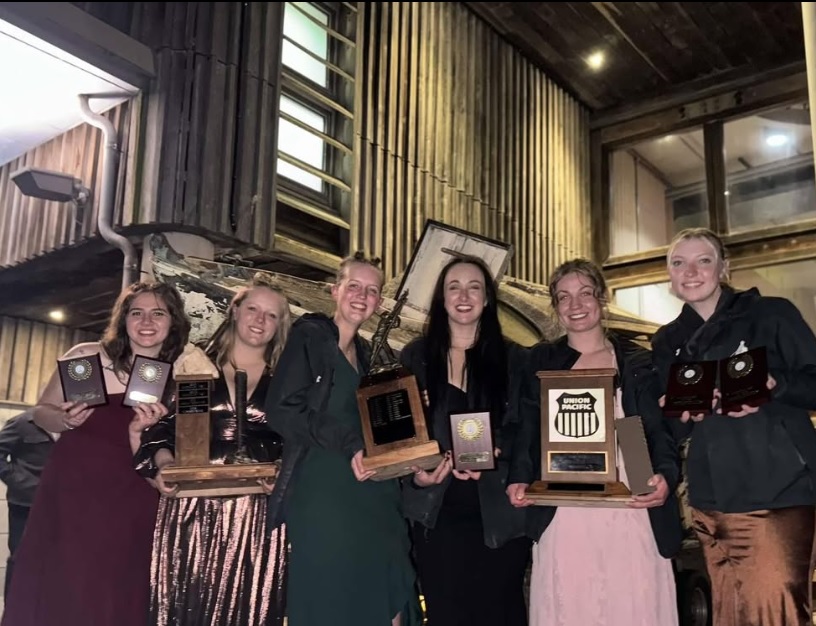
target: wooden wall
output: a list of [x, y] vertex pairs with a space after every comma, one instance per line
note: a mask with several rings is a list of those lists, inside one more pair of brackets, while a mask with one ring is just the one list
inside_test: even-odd
[[56, 368], [56, 360], [75, 344], [84, 341], [90, 341], [98, 338], [89, 334], [58, 326], [5, 317], [0, 317], [0, 353], [3, 357], [0, 361], [0, 402], [7, 408], [19, 403], [21, 407], [35, 404], [43, 388]]
[[403, 270], [427, 217], [514, 244], [516, 251], [508, 274], [525, 280], [544, 282], [553, 266], [570, 257], [590, 254], [589, 193], [589, 113], [460, 3], [365, 2], [365, 28], [360, 72], [362, 103], [357, 149], [359, 161], [357, 215], [352, 224], [352, 246], [382, 257], [388, 275]]

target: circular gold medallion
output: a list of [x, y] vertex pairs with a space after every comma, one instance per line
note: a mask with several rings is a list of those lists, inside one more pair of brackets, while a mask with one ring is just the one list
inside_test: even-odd
[[753, 358], [748, 354], [741, 354], [732, 357], [728, 362], [727, 367], [728, 374], [733, 378], [740, 378], [746, 376], [753, 370], [754, 364]]
[[460, 421], [457, 426], [457, 431], [460, 437], [461, 438], [468, 441], [474, 441], [480, 439], [484, 431], [484, 425], [481, 419], [469, 418]]
[[141, 379], [148, 383], [152, 383], [156, 381], [160, 378], [162, 371], [159, 365], [152, 363], [145, 363], [140, 366], [138, 373]]
[[686, 364], [679, 369], [677, 375], [677, 381], [683, 385], [693, 385], [698, 383], [703, 377], [703, 369], [697, 364]]
[[91, 363], [85, 359], [70, 361], [68, 367], [68, 373], [71, 378], [76, 381], [80, 381], [88, 379], [91, 375], [92, 371]]

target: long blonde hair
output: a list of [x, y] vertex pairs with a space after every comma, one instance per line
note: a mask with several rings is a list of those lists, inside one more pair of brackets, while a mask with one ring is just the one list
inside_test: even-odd
[[251, 290], [261, 288], [267, 289], [279, 295], [283, 301], [275, 334], [267, 346], [264, 355], [264, 359], [270, 371], [274, 371], [287, 341], [292, 324], [289, 301], [285, 293], [281, 288], [274, 284], [264, 274], [256, 273], [249, 285], [236, 293], [229, 306], [226, 319], [214, 336], [207, 347], [207, 351], [215, 361], [219, 368], [223, 368], [227, 363], [231, 363], [232, 350], [235, 344], [235, 310], [244, 300]]

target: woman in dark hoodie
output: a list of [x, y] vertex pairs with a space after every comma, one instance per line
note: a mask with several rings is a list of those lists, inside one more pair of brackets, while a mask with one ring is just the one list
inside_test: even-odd
[[420, 584], [425, 597], [429, 626], [522, 626], [527, 623], [522, 584], [530, 553], [530, 541], [524, 537], [524, 513], [511, 507], [504, 496], [510, 449], [508, 433], [516, 426], [515, 398], [510, 370], [522, 371], [526, 351], [503, 338], [497, 310], [498, 290], [489, 270], [479, 258], [465, 257], [454, 259], [443, 268], [433, 292], [426, 334], [405, 347], [401, 355], [402, 364], [417, 377], [420, 388], [428, 393], [428, 429], [444, 450], [451, 451], [451, 412], [490, 412], [497, 469], [483, 472], [453, 470], [448, 458], [433, 472], [419, 471], [403, 480], [403, 506], [412, 528]]
[[[540, 389], [535, 372], [545, 370], [618, 369], [614, 417], [640, 415], [643, 423], [655, 475], [649, 481], [656, 491], [648, 495], [634, 496], [627, 508], [528, 507], [530, 534], [535, 541], [530, 594], [530, 623], [534, 626], [572, 626], [577, 624], [599, 626], [670, 626], [678, 624], [673, 568], [670, 559], [680, 549], [682, 529], [675, 489], [679, 480], [680, 464], [678, 451], [658, 404], [659, 386], [648, 351], [605, 330], [602, 323], [607, 294], [605, 281], [599, 268], [589, 261], [578, 258], [563, 264], [553, 272], [549, 288], [552, 304], [566, 335], [552, 344], [541, 344], [532, 350], [522, 403], [522, 425], [513, 452], [507, 494], [511, 503], [520, 508], [531, 504], [524, 493], [531, 482], [541, 478], [540, 417]], [[626, 468], [618, 454], [620, 480], [626, 484]]]
[[758, 407], [743, 405], [740, 410], [722, 414], [718, 389], [712, 399], [713, 411], [672, 419], [680, 438], [691, 437], [687, 463], [689, 494], [694, 528], [701, 542], [712, 583], [715, 626], [804, 626], [811, 623], [810, 581], [814, 567], [812, 561], [816, 496], [816, 435], [808, 413], [816, 408], [816, 338], [794, 305], [787, 299], [761, 296], [756, 288], [738, 292], [727, 284], [728, 264], [722, 240], [707, 229], [688, 229], [678, 234], [670, 246], [667, 259], [673, 294], [685, 303], [678, 318], [661, 328], [653, 338], [654, 359], [665, 385], [672, 362], [716, 361], [760, 347], [766, 347], [769, 375], [770, 402]]
[[381, 304], [382, 270], [359, 253], [342, 261], [331, 293], [337, 305], [332, 319], [321, 314], [306, 314], [295, 322], [269, 388], [266, 405], [268, 425], [285, 439], [282, 468], [270, 500], [270, 522], [276, 526], [283, 512], [291, 545], [287, 600], [288, 626], [412, 626], [419, 615], [408, 533], [400, 509], [400, 493], [398, 479], [375, 482], [367, 480], [373, 474], [362, 467], [363, 439], [356, 394], [361, 376], [368, 371], [370, 349], [357, 332]]

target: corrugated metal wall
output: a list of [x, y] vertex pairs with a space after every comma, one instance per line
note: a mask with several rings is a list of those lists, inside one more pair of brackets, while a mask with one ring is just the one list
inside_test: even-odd
[[90, 334], [57, 326], [0, 316], [0, 352], [4, 357], [0, 362], [0, 402], [8, 402], [32, 405], [36, 403], [42, 390], [56, 368], [56, 360], [76, 343], [98, 339]]
[[358, 217], [353, 230], [352, 247], [383, 257], [387, 275], [403, 270], [427, 217], [514, 244], [515, 254], [508, 273], [520, 279], [543, 282], [554, 265], [570, 257], [590, 254], [589, 149], [588, 112], [459, 3], [367, 2], [361, 79], [364, 105], [357, 148], [359, 160]]

